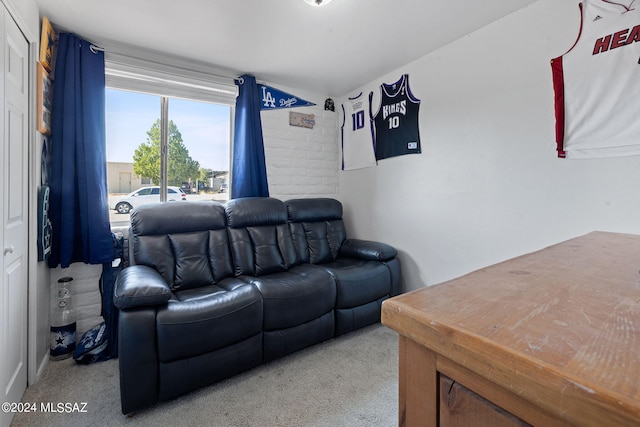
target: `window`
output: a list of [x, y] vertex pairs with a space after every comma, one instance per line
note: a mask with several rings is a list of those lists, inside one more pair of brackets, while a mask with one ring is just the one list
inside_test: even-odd
[[[129, 222], [129, 212], [137, 204], [160, 200], [160, 183], [164, 179], [168, 188], [167, 200], [228, 200], [230, 169], [231, 126], [235, 96], [235, 87], [204, 81], [200, 78], [190, 78], [190, 72], [184, 72], [185, 76], [177, 77], [177, 71], [170, 72], [153, 70], [147, 63], [143, 68], [138, 61], [135, 67], [107, 61], [106, 123], [107, 167], [110, 219], [112, 226], [126, 226]], [[164, 160], [161, 148], [161, 129], [166, 130], [167, 150]], [[166, 128], [160, 125], [164, 103], [168, 112]], [[145, 187], [149, 187], [147, 197], [139, 197], [144, 193], [136, 190], [148, 191]], [[132, 192], [138, 193], [134, 198]]]

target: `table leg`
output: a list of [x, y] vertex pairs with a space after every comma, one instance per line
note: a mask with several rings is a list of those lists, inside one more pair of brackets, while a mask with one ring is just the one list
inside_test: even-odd
[[421, 345], [401, 335], [399, 340], [399, 426], [404, 427], [424, 426], [429, 427], [434, 427], [438, 426], [439, 401], [438, 376], [436, 368], [436, 357], [435, 353]]

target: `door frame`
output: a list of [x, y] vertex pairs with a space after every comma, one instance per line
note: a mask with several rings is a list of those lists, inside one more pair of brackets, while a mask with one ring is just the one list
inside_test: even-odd
[[[29, 275], [28, 340], [28, 385], [35, 384], [41, 377], [49, 361], [49, 317], [50, 295], [50, 272], [46, 262], [38, 262], [37, 233], [38, 196], [41, 177], [41, 169], [40, 165], [43, 141], [43, 136], [36, 131], [36, 82], [37, 78], [35, 65], [39, 58], [39, 37], [33, 38], [22, 30], [29, 43], [30, 66], [29, 77], [31, 92], [29, 98], [30, 109], [29, 124], [30, 128], [28, 162], [29, 166], [28, 179], [29, 197], [28, 201], [29, 221]], [[37, 333], [44, 327], [44, 336]], [[21, 23], [17, 21], [21, 29]]]
[[[36, 131], [36, 119], [35, 115], [36, 101], [36, 69], [35, 65], [39, 58], [39, 25], [35, 28], [36, 35], [28, 24], [29, 16], [23, 16], [20, 12], [20, 8], [13, 5], [23, 0], [0, 0], [6, 10], [16, 23], [28, 43], [28, 79], [29, 85], [27, 141], [28, 145], [26, 177], [28, 221], [27, 275], [28, 289], [27, 317], [28, 321], [27, 331], [27, 386], [37, 383], [44, 372], [49, 360], [48, 348], [49, 344], [48, 336], [50, 288], [49, 280], [50, 276], [49, 270], [45, 263], [38, 263], [37, 258], [37, 199], [40, 182], [40, 157], [42, 146], [42, 135]], [[35, 13], [40, 12], [34, 2]], [[39, 14], [36, 19], [39, 24], [40, 20]]]

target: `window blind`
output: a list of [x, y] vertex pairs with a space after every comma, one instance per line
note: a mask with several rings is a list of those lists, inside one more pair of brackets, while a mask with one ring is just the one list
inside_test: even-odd
[[162, 96], [173, 97], [230, 105], [234, 106], [237, 93], [237, 88], [232, 78], [224, 77], [194, 68], [176, 66], [168, 59], [166, 64], [157, 59], [148, 59], [111, 51], [110, 49], [105, 49], [105, 63], [106, 85], [111, 88], [141, 92]]

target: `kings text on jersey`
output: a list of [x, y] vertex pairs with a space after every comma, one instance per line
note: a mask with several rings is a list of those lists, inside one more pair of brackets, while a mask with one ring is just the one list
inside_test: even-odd
[[394, 104], [387, 105], [383, 105], [382, 107], [383, 119], [385, 119], [391, 114], [398, 113], [404, 115], [406, 114], [406, 100], [403, 100], [399, 102]]

